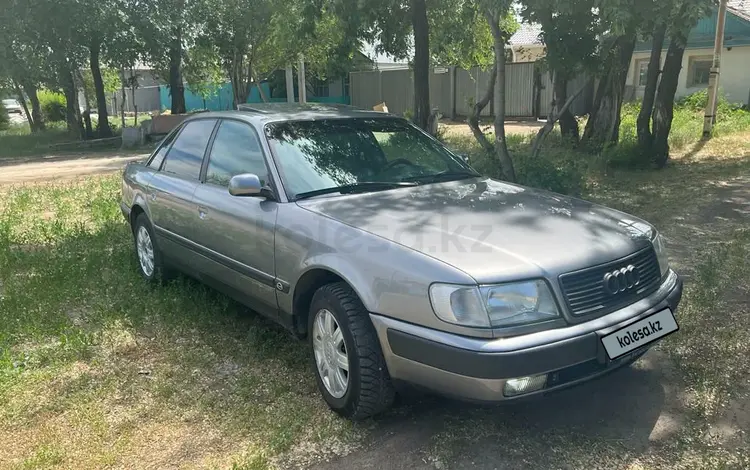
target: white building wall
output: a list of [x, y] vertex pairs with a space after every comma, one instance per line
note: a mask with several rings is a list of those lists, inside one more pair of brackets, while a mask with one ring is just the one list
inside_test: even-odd
[[[727, 97], [730, 102], [749, 104], [750, 94], [750, 46], [735, 46], [729, 51], [725, 48], [722, 52], [720, 83], [720, 89]], [[692, 49], [685, 51], [676, 94], [677, 98], [684, 96], [705, 88], [705, 85], [697, 86], [688, 86], [688, 67], [691, 57], [704, 56], [713, 56], [713, 49]], [[649, 61], [650, 51], [634, 53], [630, 66], [626, 83], [627, 87], [632, 87], [637, 83], [638, 73], [636, 66], [641, 60]], [[643, 96], [643, 87], [635, 87], [635, 95], [638, 99]], [[666, 56], [666, 49], [662, 54], [662, 65]]]
[[512, 47], [514, 54], [514, 62], [534, 62], [542, 58], [546, 55], [546, 48], [542, 45], [514, 45]]

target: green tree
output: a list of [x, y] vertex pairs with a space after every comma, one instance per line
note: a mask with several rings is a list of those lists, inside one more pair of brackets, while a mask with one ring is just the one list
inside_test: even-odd
[[27, 96], [31, 104], [31, 112], [27, 112], [27, 118], [32, 132], [43, 130], [45, 126], [37, 93], [41, 83], [48, 81], [50, 74], [48, 64], [49, 50], [40, 38], [40, 31], [36, 28], [27, 3], [17, 0], [9, 0], [0, 11], [0, 78], [7, 82], [9, 86], [17, 96], [20, 102], [25, 104]]
[[224, 81], [224, 78], [221, 67], [212, 49], [198, 46], [189, 50], [187, 54], [184, 74], [186, 82], [190, 91], [202, 97], [204, 110], [206, 108], [206, 101], [217, 93]]
[[568, 100], [568, 81], [584, 73], [591, 73], [596, 69], [599, 28], [597, 17], [593, 14], [594, 0], [525, 0], [521, 11], [523, 18], [527, 21], [539, 24], [542, 31], [541, 36], [546, 48], [546, 54], [542, 62], [543, 68], [551, 73], [553, 84], [553, 107], [559, 111], [554, 117], [559, 120], [561, 133], [566, 139], [576, 144], [580, 141], [578, 123], [568, 108], [562, 109]]
[[[171, 97], [171, 113], [178, 114], [186, 112], [183, 75], [184, 58], [187, 50], [193, 46], [203, 20], [201, 16], [202, 1], [170, 0], [153, 0], [149, 1], [129, 0], [128, 23], [133, 29], [130, 38], [142, 41], [144, 61], [150, 64], [160, 76], [166, 77]], [[243, 13], [237, 10], [237, 14]]]
[[653, 135], [651, 131], [651, 116], [653, 112], [657, 87], [661, 70], [661, 58], [667, 30], [667, 23], [669, 19], [669, 13], [672, 6], [671, 1], [654, 3], [650, 16], [651, 20], [643, 29], [643, 40], [651, 39], [652, 46], [646, 76], [646, 81], [642, 103], [637, 120], [637, 138], [640, 151], [644, 153], [649, 152], [653, 141]]
[[88, 52], [88, 67], [89, 71], [82, 76], [84, 95], [87, 102], [87, 111], [90, 105], [88, 96], [95, 96], [97, 104], [97, 112], [98, 116], [97, 129], [98, 136], [103, 138], [112, 136], [112, 130], [109, 124], [105, 80], [102, 65], [103, 60], [102, 55], [106, 54], [108, 46], [112, 46], [116, 41], [117, 36], [128, 30], [128, 26], [126, 13], [127, 5], [126, 0], [81, 0], [81, 10], [86, 12], [85, 21], [81, 21], [80, 36], [80, 43], [86, 47]]
[[[496, 163], [502, 171], [504, 179], [515, 182], [516, 177], [512, 158], [507, 147], [504, 124], [505, 118], [505, 103], [506, 45], [511, 36], [517, 30], [518, 25], [511, 8], [511, 0], [476, 0], [475, 7], [477, 12], [484, 17], [492, 36], [493, 64], [491, 77], [483, 97], [474, 105], [472, 113], [468, 120], [470, 129], [479, 143], [487, 153]], [[479, 126], [479, 117], [483, 109], [488, 105], [493, 99], [494, 115], [493, 127], [494, 131], [494, 143], [490, 141]]]
[[447, 65], [455, 65], [467, 70], [476, 66], [487, 69], [494, 65], [493, 40], [491, 29], [483, 14], [477, 8], [476, 2], [472, 0], [459, 0], [457, 1], [444, 1], [432, 3], [431, 14], [429, 18], [431, 57], [435, 63]]
[[274, 18], [275, 8], [283, 5], [269, 0], [207, 0], [198, 7], [205, 20], [202, 33], [197, 39], [202, 61], [208, 64], [217, 62], [211, 55], [217, 59], [232, 84], [234, 105], [247, 102], [250, 87], [256, 68], [263, 67], [274, 54], [274, 49], [270, 41]]
[[594, 4], [603, 34], [599, 48], [597, 77], [599, 81], [594, 97], [594, 101], [581, 140], [593, 149], [618, 142], [621, 109], [623, 101], [627, 75], [638, 35], [644, 22], [644, 12], [649, 8], [650, 0], [596, 0]]
[[87, 55], [86, 49], [80, 42], [85, 17], [81, 14], [83, 5], [80, 0], [30, 0], [26, 2], [18, 1], [23, 7], [23, 17], [34, 19], [26, 24], [34, 31], [41, 46], [49, 51], [48, 64], [51, 74], [45, 81], [50, 88], [62, 90], [66, 100], [66, 119], [68, 130], [73, 137], [80, 138], [84, 136], [79, 106], [76, 80], [75, 76], [84, 63]]
[[0, 103], [0, 130], [4, 130], [8, 128], [9, 124], [9, 118], [8, 113], [1, 101]]
[[715, 2], [704, 0], [674, 0], [668, 20], [669, 45], [655, 99], [652, 118], [653, 134], [651, 145], [651, 155], [653, 160], [659, 168], [663, 167], [669, 159], [669, 148], [668, 139], [671, 128], [675, 95], [682, 66], [682, 61], [687, 42], [688, 34], [701, 18], [707, 15], [715, 6]]

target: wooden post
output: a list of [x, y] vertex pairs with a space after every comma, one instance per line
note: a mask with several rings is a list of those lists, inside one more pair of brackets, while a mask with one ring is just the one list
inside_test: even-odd
[[305, 70], [304, 57], [301, 53], [299, 57], [298, 74], [298, 92], [299, 98], [298, 100], [301, 105], [307, 103], [306, 96], [306, 83]]
[[450, 69], [450, 104], [451, 102], [450, 111], [450, 119], [455, 121], [456, 117], [456, 82], [457, 66], [451, 66]]
[[708, 98], [704, 116], [703, 137], [709, 139], [713, 125], [715, 122], [718, 99], [718, 88], [719, 84], [721, 56], [723, 45], [726, 14], [727, 4], [727, 0], [721, 0], [718, 15], [715, 40], [714, 48], [713, 63], [710, 71], [708, 89]]
[[286, 84], [287, 102], [290, 103], [294, 103], [295, 99], [294, 98], [293, 70], [292, 64], [291, 64], [286, 65], [286, 75], [285, 80]]

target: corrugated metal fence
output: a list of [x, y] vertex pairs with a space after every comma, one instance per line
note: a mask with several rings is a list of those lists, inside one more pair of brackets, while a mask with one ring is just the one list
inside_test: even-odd
[[[351, 103], [355, 106], [368, 109], [385, 101], [390, 113], [403, 114], [411, 111], [413, 107], [413, 71], [408, 68], [350, 72]], [[430, 75], [430, 97], [431, 105], [447, 117], [465, 116], [469, 115], [473, 106], [485, 92], [490, 78], [490, 71], [477, 67], [467, 70], [457, 67], [435, 67]], [[552, 87], [549, 75], [540, 73], [534, 62], [506, 64], [506, 116], [510, 118], [538, 118], [545, 117], [549, 111], [552, 97]], [[587, 90], [572, 103], [571, 110], [576, 114], [581, 115], [587, 113], [592, 94]], [[580, 77], [569, 84], [569, 93], [573, 93], [586, 82], [584, 77]], [[493, 107], [491, 103], [483, 110], [482, 116], [489, 116], [493, 114]]]

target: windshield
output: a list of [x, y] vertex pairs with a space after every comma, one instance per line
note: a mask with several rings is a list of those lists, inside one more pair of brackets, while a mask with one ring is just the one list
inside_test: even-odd
[[18, 105], [18, 102], [14, 99], [5, 99], [1, 102], [5, 105]]
[[[285, 187], [290, 198], [314, 191], [362, 183], [402, 183], [413, 182], [424, 183], [477, 176], [475, 172], [458, 157], [402, 119], [386, 118], [367, 119], [353, 118], [273, 123], [266, 126], [266, 133]], [[388, 186], [371, 186], [373, 190], [388, 188]]]

